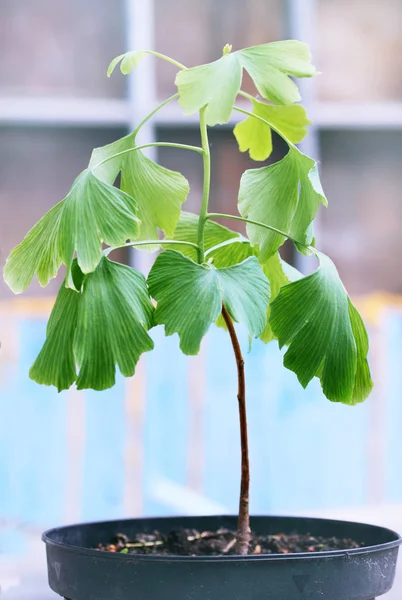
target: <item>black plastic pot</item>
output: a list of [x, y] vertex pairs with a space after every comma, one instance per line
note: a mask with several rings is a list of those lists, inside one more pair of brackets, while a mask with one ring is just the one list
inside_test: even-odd
[[399, 546], [402, 540], [398, 534], [386, 528], [349, 522], [320, 519], [281, 517], [253, 517], [251, 523], [253, 530], [261, 534], [294, 532], [353, 539], [365, 543], [365, 548], [317, 553], [214, 557], [140, 556], [104, 552], [92, 549], [100, 542], [107, 543], [119, 532], [129, 534], [158, 530], [167, 532], [178, 528], [216, 529], [221, 526], [236, 529], [236, 518], [229, 516], [216, 517], [197, 517], [141, 519], [84, 524], [49, 530], [43, 536], [46, 546], [50, 587], [58, 594], [72, 600], [372, 600], [390, 590], [393, 583]]

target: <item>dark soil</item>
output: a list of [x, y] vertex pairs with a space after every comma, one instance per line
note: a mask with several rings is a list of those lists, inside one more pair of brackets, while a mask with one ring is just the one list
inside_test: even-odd
[[[119, 552], [133, 554], [171, 555], [192, 556], [204, 555], [211, 556], [236, 554], [235, 547], [235, 532], [225, 529], [214, 531], [178, 530], [167, 533], [156, 532], [144, 534], [136, 534], [132, 539], [120, 533], [108, 544], [99, 544], [97, 549], [112, 552]], [[316, 537], [309, 534], [299, 534], [295, 533], [289, 534], [279, 533], [275, 535], [253, 535], [250, 545], [250, 554], [285, 554], [303, 552], [316, 552], [349, 549], [361, 547], [365, 545], [346, 538], [341, 539], [334, 537]]]

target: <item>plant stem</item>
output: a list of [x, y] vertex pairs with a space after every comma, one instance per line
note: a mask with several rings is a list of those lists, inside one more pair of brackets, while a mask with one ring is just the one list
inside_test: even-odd
[[[292, 142], [274, 125], [265, 119], [249, 111], [233, 105], [233, 110], [246, 115], [260, 121], [266, 125], [274, 131], [286, 142], [289, 147], [296, 148]], [[244, 94], [240, 92], [241, 96]]]
[[104, 255], [107, 256], [113, 251], [127, 247], [133, 247], [147, 245], [180, 245], [180, 246], [184, 245], [193, 247], [198, 250], [198, 245], [192, 242], [176, 240], [165, 240], [143, 240], [139, 241], [129, 242], [120, 246], [106, 248], [103, 252]]
[[160, 110], [172, 101], [178, 98], [180, 94], [176, 93], [160, 104], [149, 113], [144, 118], [134, 130], [131, 135], [134, 137], [136, 136], [138, 132], [145, 123], [150, 119]]
[[215, 213], [208, 213], [206, 217], [208, 219], [214, 219], [219, 218], [236, 220], [244, 222], [250, 224], [262, 227], [279, 234], [285, 237], [290, 240], [294, 243], [304, 247], [305, 248], [314, 253], [314, 249], [307, 245], [294, 238], [287, 233], [273, 226], [271, 226], [261, 222], [252, 220], [244, 217], [227, 214]]
[[200, 128], [203, 157], [203, 193], [198, 226], [198, 260], [201, 265], [205, 259], [204, 252], [204, 246], [205, 226], [207, 219], [210, 190], [211, 166], [211, 161], [208, 135], [205, 112], [206, 112], [206, 106], [200, 110]]
[[250, 475], [247, 420], [244, 363], [241, 351], [240, 346], [232, 320], [225, 306], [222, 304], [222, 315], [227, 326], [232, 344], [237, 366], [238, 380], [238, 392], [237, 396], [238, 400], [240, 425], [241, 447], [241, 479], [238, 522], [238, 529], [236, 543], [236, 552], [241, 555], [247, 555], [251, 536], [249, 510], [249, 497]]
[[172, 64], [178, 68], [182, 70], [187, 68], [184, 65], [173, 59], [169, 57], [168, 56], [155, 51], [150, 50], [146, 50], [145, 52], [156, 57], [166, 61]]
[[177, 143], [163, 142], [154, 142], [137, 146], [124, 150], [113, 155], [109, 156], [103, 160], [93, 167], [94, 170], [105, 163], [116, 158], [120, 156], [131, 152], [140, 150], [145, 148], [154, 147], [167, 147], [176, 148], [194, 151], [203, 154], [203, 151], [201, 147]]

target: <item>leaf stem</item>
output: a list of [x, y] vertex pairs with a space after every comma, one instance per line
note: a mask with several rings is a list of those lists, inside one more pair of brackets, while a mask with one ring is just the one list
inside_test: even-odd
[[217, 250], [219, 249], [235, 243], [249, 243], [250, 245], [250, 241], [245, 237], [241, 235], [238, 235], [238, 236], [231, 238], [220, 243], [212, 247], [205, 251], [205, 258], [206, 258], [211, 254]]
[[144, 118], [134, 130], [131, 135], [134, 137], [136, 136], [138, 132], [146, 122], [152, 118], [157, 112], [163, 108], [168, 104], [179, 97], [179, 93], [176, 93], [161, 103], [155, 108], [147, 115]]
[[[247, 110], [234, 105], [233, 110], [241, 113], [258, 120], [266, 125], [274, 131], [287, 143], [290, 148], [296, 148], [292, 142], [275, 126], [271, 123], [265, 119]], [[245, 93], [240, 93], [243, 97]], [[252, 97], [248, 99], [255, 100]]]
[[119, 246], [106, 248], [103, 252], [104, 255], [107, 256], [113, 251], [127, 247], [133, 247], [147, 245], [185, 245], [193, 247], [198, 250], [198, 245], [192, 242], [175, 240], [165, 240], [144, 240], [129, 242], [125, 244]]
[[294, 238], [287, 233], [277, 228], [258, 221], [256, 221], [243, 217], [228, 214], [214, 213], [208, 213], [206, 217], [208, 219], [214, 219], [218, 218], [229, 219], [240, 221], [250, 224], [262, 227], [279, 234], [285, 237], [290, 240], [294, 243], [302, 246], [312, 252], [314, 252], [314, 249], [307, 245]]
[[150, 50], [146, 50], [145, 52], [156, 57], [166, 61], [172, 64], [178, 68], [182, 70], [186, 69], [187, 67], [175, 60], [169, 57], [168, 56], [155, 51]]
[[238, 392], [237, 396], [238, 400], [240, 425], [241, 443], [241, 479], [238, 522], [238, 530], [236, 540], [236, 552], [241, 555], [247, 555], [251, 536], [249, 512], [249, 498], [250, 474], [247, 419], [244, 362], [233, 322], [224, 304], [222, 306], [222, 315], [228, 330], [232, 344], [237, 367], [238, 381]]
[[145, 148], [154, 147], [167, 147], [176, 148], [194, 151], [203, 154], [203, 149], [200, 147], [177, 143], [163, 142], [155, 142], [141, 145], [126, 149], [113, 155], [107, 157], [93, 167], [93, 171], [94, 170], [102, 165], [107, 162], [125, 154], [135, 151], [141, 150]]
[[206, 118], [206, 106], [200, 110], [200, 128], [203, 157], [203, 193], [198, 226], [198, 258], [200, 265], [205, 261], [204, 248], [205, 226], [207, 219], [210, 190], [211, 166], [211, 161]]

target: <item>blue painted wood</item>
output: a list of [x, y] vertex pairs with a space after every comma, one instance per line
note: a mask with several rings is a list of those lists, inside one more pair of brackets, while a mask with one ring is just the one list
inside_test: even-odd
[[64, 475], [67, 457], [66, 452], [65, 424], [66, 406], [64, 396], [59, 395], [49, 388], [35, 385], [28, 377], [28, 371], [43, 342], [45, 323], [35, 320], [21, 319], [14, 330], [19, 339], [19, 356], [17, 368], [13, 378], [1, 393], [1, 408], [2, 420], [0, 449], [2, 483], [0, 491], [0, 517], [40, 525], [61, 520], [63, 515]]
[[384, 396], [386, 415], [386, 439], [384, 440], [386, 449], [385, 472], [385, 494], [388, 501], [392, 503], [401, 502], [402, 498], [402, 367], [402, 312], [389, 308], [383, 321], [384, 334], [384, 347], [386, 354], [384, 377]]
[[[302, 390], [293, 374], [284, 369], [275, 342], [266, 346], [257, 341], [247, 355], [247, 337], [242, 331], [241, 340], [245, 350], [252, 468], [252, 509], [255, 513], [321, 509], [364, 504], [367, 500], [368, 478], [369, 417], [370, 403], [354, 408], [332, 404], [324, 399], [317, 382]], [[65, 473], [68, 464], [67, 415], [67, 397], [50, 388], [38, 386], [28, 379], [29, 367], [40, 348], [44, 338], [45, 320], [15, 315], [15, 334], [19, 340], [18, 362], [8, 367], [7, 377], [0, 384], [0, 407], [2, 422], [0, 435], [0, 519], [43, 527], [63, 521], [66, 507]], [[144, 513], [166, 515], [176, 512], [174, 499], [158, 495], [158, 485], [164, 480], [185, 487], [188, 481], [187, 462], [189, 410], [190, 405], [188, 371], [189, 359], [180, 353], [177, 336], [165, 338], [162, 327], [152, 332], [157, 348], [146, 356], [146, 400], [145, 409], [142, 490]], [[214, 327], [205, 341], [206, 362], [205, 383], [206, 387], [204, 440], [205, 496], [232, 511], [237, 509], [240, 457], [236, 391], [237, 385], [235, 365], [227, 333]], [[124, 484], [126, 453], [126, 420], [123, 379], [119, 377], [115, 388], [106, 392], [85, 392], [82, 397], [85, 407], [85, 440], [81, 507], [82, 519], [87, 520], [120, 517], [124, 512]], [[401, 391], [402, 319], [400, 313], [391, 311], [384, 330], [387, 352], [386, 387], [387, 436], [385, 501], [402, 502], [401, 474], [402, 470], [402, 414]]]
[[188, 387], [186, 374], [188, 366], [188, 358], [183, 355], [179, 349], [178, 336], [165, 337], [163, 327], [157, 327], [150, 332], [155, 344], [155, 349], [146, 355], [146, 397], [144, 435], [143, 493], [145, 515], [169, 515], [175, 512], [171, 504], [162, 502], [154, 497], [159, 478], [170, 480], [179, 485], [185, 485], [187, 476], [188, 414]]
[[82, 398], [85, 403], [85, 445], [82, 506], [82, 517], [83, 521], [119, 518], [124, 514], [124, 475], [125, 439], [124, 379], [118, 374], [115, 387], [102, 392], [86, 390]]

